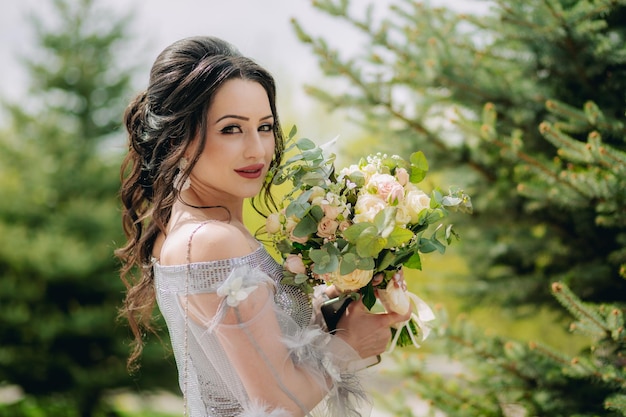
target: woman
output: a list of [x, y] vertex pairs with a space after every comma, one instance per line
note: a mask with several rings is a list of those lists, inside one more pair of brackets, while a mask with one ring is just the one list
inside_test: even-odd
[[[167, 324], [179, 373], [179, 383], [185, 399], [185, 414], [192, 416], [253, 416], [356, 415], [362, 393], [354, 373], [363, 359], [382, 353], [390, 339], [390, 324], [408, 319], [395, 314], [370, 314], [360, 301], [351, 303], [332, 336], [315, 324], [317, 315], [307, 297], [294, 287], [280, 285], [281, 268], [243, 225], [243, 203], [248, 197], [272, 206], [268, 177], [283, 155], [283, 140], [275, 105], [275, 84], [269, 73], [225, 42], [208, 36], [183, 39], [164, 50], [153, 64], [148, 87], [129, 106], [124, 117], [129, 134], [129, 152], [122, 167], [123, 223], [129, 242], [116, 252], [123, 262], [122, 277], [128, 289], [123, 311], [135, 336], [135, 347], [128, 361], [131, 367], [141, 353], [144, 329], [152, 330], [150, 323], [155, 300]], [[131, 278], [134, 270], [141, 271], [136, 281]]]

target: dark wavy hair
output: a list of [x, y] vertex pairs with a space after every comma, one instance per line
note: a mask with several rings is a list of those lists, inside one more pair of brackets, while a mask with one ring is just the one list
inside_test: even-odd
[[[274, 120], [275, 153], [270, 168], [270, 174], [281, 161], [284, 148], [284, 141], [276, 109], [276, 89], [274, 80], [270, 73], [250, 59], [243, 56], [229, 43], [213, 37], [191, 37], [176, 42], [165, 49], [153, 64], [147, 89], [136, 96], [126, 109], [124, 118], [129, 140], [129, 149], [121, 168], [121, 199], [123, 206], [122, 221], [127, 240], [125, 245], [114, 252], [122, 263], [120, 275], [127, 289], [120, 315], [127, 319], [134, 336], [133, 347], [128, 359], [128, 369], [134, 369], [143, 348], [143, 334], [147, 331], [155, 332], [152, 322], [155, 300], [152, 270], [150, 266], [154, 243], [159, 233], [165, 233], [165, 226], [170, 219], [172, 206], [178, 196], [173, 184], [178, 171], [178, 163], [193, 140], [199, 134], [199, 145], [182, 175], [187, 178], [205, 146], [208, 109], [216, 93], [225, 82], [232, 79], [242, 79], [257, 82], [266, 90]], [[259, 195], [252, 202], [253, 208], [263, 215], [261, 208], [276, 207], [270, 191], [271, 179], [267, 179]]]

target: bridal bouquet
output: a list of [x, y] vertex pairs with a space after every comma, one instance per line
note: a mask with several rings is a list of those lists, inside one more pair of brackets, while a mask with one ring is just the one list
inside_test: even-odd
[[385, 309], [403, 314], [412, 309], [411, 320], [394, 330], [393, 347], [411, 344], [418, 346], [416, 335], [425, 340], [429, 330], [427, 322], [434, 319], [433, 313], [424, 301], [397, 284], [393, 277], [400, 267], [421, 269], [421, 254], [437, 251], [442, 253], [455, 235], [451, 225], [444, 226], [442, 222], [450, 210], [455, 210], [470, 213], [472, 208], [469, 196], [460, 190], [452, 190], [445, 194], [437, 188], [428, 195], [418, 185], [428, 172], [428, 164], [423, 152], [414, 152], [407, 161], [396, 155], [375, 154], [362, 158], [359, 163], [337, 171], [334, 166], [335, 156], [307, 139], [294, 140], [296, 131], [292, 128], [287, 144], [286, 154], [297, 151], [278, 171], [274, 179], [275, 185], [291, 181], [293, 187], [284, 197], [279, 211], [267, 217], [266, 231], [284, 260], [284, 283], [298, 286], [307, 293], [313, 292], [314, 287], [321, 284], [333, 285], [346, 296], [359, 292], [366, 306], [371, 309], [379, 297]]

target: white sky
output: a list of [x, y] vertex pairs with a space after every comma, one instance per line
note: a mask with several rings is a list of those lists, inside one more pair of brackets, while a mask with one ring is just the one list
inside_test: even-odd
[[[306, 116], [320, 107], [302, 91], [302, 84], [307, 83], [326, 85], [317, 66], [317, 62], [309, 48], [298, 41], [289, 20], [295, 17], [312, 35], [322, 35], [333, 45], [349, 53], [357, 51], [361, 45], [357, 34], [344, 24], [316, 10], [309, 0], [99, 0], [100, 5], [123, 11], [136, 10], [136, 26], [132, 29], [137, 35], [137, 47], [141, 48], [138, 65], [145, 66], [145, 80], [152, 61], [161, 50], [175, 40], [188, 36], [203, 34], [218, 36], [234, 44], [243, 53], [254, 59], [273, 73], [277, 80], [279, 91], [279, 110], [283, 119], [295, 117], [301, 133], [305, 131], [313, 135], [329, 136], [318, 138], [323, 141], [336, 135], [326, 130], [328, 124], [308, 120]], [[18, 52], [28, 52], [32, 47], [32, 31], [25, 18], [26, 14], [35, 11], [40, 15], [48, 8], [49, 0], [3, 0], [0, 10], [0, 96], [15, 100], [25, 93], [26, 80], [21, 71], [17, 57]], [[469, 9], [478, 7], [477, 0], [431, 0], [431, 4]], [[385, 12], [389, 0], [352, 0], [353, 7], [376, 4], [376, 11]], [[286, 109], [282, 103], [288, 103], [296, 108]], [[289, 120], [283, 127], [287, 128], [296, 121]]]

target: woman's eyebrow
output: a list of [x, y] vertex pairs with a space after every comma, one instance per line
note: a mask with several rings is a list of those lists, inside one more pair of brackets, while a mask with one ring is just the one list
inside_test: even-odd
[[[216, 120], [216, 123], [224, 119], [231, 118], [233, 118], [245, 121], [249, 121], [251, 119], [250, 118], [243, 116], [238, 115], [234, 115], [228, 114], [229, 115], [225, 115]], [[269, 119], [274, 117], [273, 114], [271, 114], [261, 118], [260, 120], [264, 120]]]

